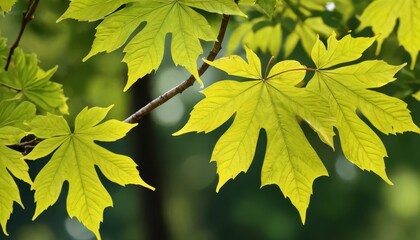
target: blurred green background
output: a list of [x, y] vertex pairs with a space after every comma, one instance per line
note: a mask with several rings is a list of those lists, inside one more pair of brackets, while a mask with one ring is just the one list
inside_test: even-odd
[[[98, 172], [114, 200], [114, 207], [105, 210], [101, 233], [104, 240], [172, 239], [177, 240], [258, 239], [356, 239], [407, 240], [420, 239], [420, 175], [419, 136], [411, 133], [395, 136], [388, 136], [378, 133], [386, 145], [389, 157], [386, 161], [388, 175], [395, 185], [389, 186], [374, 174], [359, 170], [345, 160], [339, 148], [334, 152], [319, 141], [311, 129], [304, 124], [305, 132], [326, 166], [330, 176], [317, 179], [314, 184], [314, 191], [308, 211], [306, 224], [302, 225], [297, 212], [288, 199], [284, 198], [278, 187], [271, 186], [260, 189], [260, 173], [265, 147], [265, 133], [261, 133], [255, 158], [248, 173], [239, 175], [234, 181], [229, 181], [219, 193], [215, 192], [217, 179], [215, 163], [209, 163], [212, 147], [230, 123], [209, 134], [189, 134], [178, 137], [170, 136], [185, 123], [194, 104], [202, 98], [198, 85], [194, 86], [165, 104], [143, 119], [127, 138], [118, 142], [106, 145], [115, 152], [132, 156], [138, 163], [141, 174], [147, 182], [158, 189], [154, 192], [135, 186], [120, 187], [108, 181]], [[184, 69], [175, 68], [167, 53], [160, 69], [152, 76], [141, 80], [126, 93], [121, 92], [126, 80], [126, 67], [121, 61], [123, 55], [120, 50], [110, 54], [101, 54], [84, 63], [80, 60], [89, 52], [97, 23], [80, 23], [70, 20], [55, 24], [56, 19], [66, 10], [68, 2], [60, 0], [41, 0], [35, 18], [29, 25], [23, 37], [21, 44], [25, 51], [36, 53], [41, 61], [40, 65], [47, 70], [59, 64], [59, 69], [53, 79], [62, 84], [69, 101], [71, 115], [67, 117], [70, 121], [85, 106], [107, 106], [115, 104], [110, 117], [123, 120], [150, 100], [184, 80], [188, 75]], [[31, 220], [34, 211], [33, 194], [29, 186], [19, 182], [25, 210], [16, 205], [8, 225], [9, 237], [1, 236], [0, 239], [27, 240], [92, 240], [94, 236], [76, 220], [68, 218], [65, 208], [66, 185], [57, 203], [35, 220]], [[405, 99], [412, 113], [415, 123], [420, 124], [420, 103], [413, 99], [408, 93], [419, 88], [420, 64], [419, 60], [413, 73], [406, 68], [400, 73], [397, 82], [379, 90]], [[9, 47], [17, 36], [26, 1], [19, 1], [10, 14], [0, 18], [1, 35], [8, 38]], [[379, 57], [395, 65], [409, 60], [408, 55], [398, 44], [394, 34], [385, 43], [383, 52]], [[223, 76], [218, 70], [210, 69], [203, 79], [207, 85]], [[300, 47], [289, 57], [310, 64], [307, 56]], [[46, 161], [29, 162], [33, 179]], [[369, 1], [357, 1], [354, 14], [359, 14]], [[357, 26], [357, 21], [353, 16], [347, 24], [353, 29]], [[374, 58], [374, 48], [371, 48], [364, 58]], [[369, 36], [370, 32], [364, 31], [359, 34]], [[205, 44], [205, 48], [209, 50], [210, 44]]]

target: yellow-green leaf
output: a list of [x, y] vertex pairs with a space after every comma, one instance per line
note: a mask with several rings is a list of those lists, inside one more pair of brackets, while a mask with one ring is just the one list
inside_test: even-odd
[[323, 140], [332, 146], [333, 130], [333, 121], [326, 102], [316, 94], [305, 89], [295, 87], [296, 83], [301, 82], [305, 76], [306, 68], [296, 61], [284, 61], [276, 64], [266, 78], [262, 78], [260, 61], [255, 53], [246, 47], [248, 63], [238, 56], [226, 57], [207, 63], [232, 75], [254, 79], [243, 82], [239, 82], [227, 80], [218, 82], [210, 86], [203, 91], [205, 98], [195, 106], [186, 125], [173, 135], [178, 135], [189, 132], [208, 132], [217, 128], [235, 114], [234, 122], [218, 141], [213, 151], [211, 160], [216, 162], [219, 176], [217, 191], [230, 179], [234, 178], [241, 172], [247, 171], [253, 159], [260, 129], [265, 129], [267, 136], [267, 148], [261, 176], [263, 186], [270, 184], [277, 184], [283, 193], [299, 211], [302, 221], [305, 221], [306, 212], [312, 192], [312, 184], [317, 177], [329, 175], [316, 153], [307, 140], [297, 121], [296, 116], [300, 117], [313, 127]]
[[23, 207], [23, 205], [20, 198], [19, 189], [12, 176], [32, 185], [32, 181], [28, 173], [29, 167], [23, 159], [23, 157], [21, 153], [6, 146], [19, 143], [22, 138], [27, 134], [17, 126], [22, 126], [22, 122], [35, 116], [35, 106], [27, 102], [24, 102], [19, 104], [12, 101], [4, 101], [0, 103], [0, 224], [5, 235], [7, 235], [6, 226], [8, 220], [13, 210], [13, 205], [15, 201]]
[[21, 99], [30, 101], [36, 105], [42, 110], [47, 111], [65, 114], [68, 114], [68, 107], [66, 103], [67, 99], [64, 95], [62, 84], [50, 81], [51, 78], [57, 69], [57, 66], [47, 71], [42, 70], [38, 65], [38, 60], [35, 54], [25, 54], [21, 48], [16, 48], [14, 53], [11, 64], [8, 71], [0, 71], [0, 82], [10, 87], [6, 89], [14, 99]]
[[[216, 36], [204, 16], [198, 13], [193, 8], [215, 13], [245, 16], [233, 1], [229, 0], [181, 0], [177, 1], [169, 0], [158, 1], [150, 0], [141, 0], [126, 4], [125, 7], [110, 14], [99, 24], [91, 51], [84, 60], [100, 52], [111, 52], [121, 47], [124, 43], [128, 42], [124, 49], [126, 54], [123, 60], [128, 66], [128, 81], [124, 89], [125, 91], [140, 78], [158, 68], [163, 58], [166, 34], [171, 33], [171, 53], [174, 64], [184, 66], [202, 85], [197, 68], [197, 58], [202, 52], [202, 47], [200, 43], [200, 39], [207, 41], [216, 41]], [[111, 1], [107, 1], [104, 7], [92, 0], [79, 0], [77, 5], [72, 4], [62, 18], [74, 18], [80, 20], [95, 20], [105, 14], [102, 13], [89, 19], [88, 9], [92, 6], [108, 14], [112, 8], [114, 11], [121, 1], [115, 4]], [[128, 38], [139, 28], [142, 23], [146, 25], [129, 41]]]
[[361, 23], [358, 29], [363, 29], [367, 27], [371, 27], [373, 32], [379, 35], [377, 39], [378, 42], [377, 53], [379, 53], [383, 42], [392, 32], [396, 24], [397, 19], [399, 19], [399, 24], [397, 33], [399, 42], [409, 53], [411, 57], [411, 67], [413, 70], [420, 48], [420, 1], [416, 0], [375, 0], [366, 8], [360, 18]]
[[13, 6], [16, 2], [16, 0], [0, 0], [0, 13], [3, 12], [9, 12], [11, 10]]
[[32, 160], [54, 153], [49, 161], [36, 177], [32, 187], [35, 193], [36, 208], [34, 218], [56, 202], [61, 190], [64, 181], [69, 181], [69, 190], [67, 198], [67, 210], [70, 217], [75, 217], [79, 220], [100, 239], [99, 226], [103, 218], [103, 212], [106, 207], [112, 206], [112, 199], [100, 181], [95, 169], [96, 164], [106, 178], [121, 185], [135, 184], [154, 189], [140, 178], [135, 162], [127, 156], [116, 154], [109, 151], [94, 143], [94, 141], [114, 141], [123, 137], [136, 125], [113, 120], [99, 123], [104, 119], [111, 107], [105, 108], [94, 107], [90, 109], [86, 108], [81, 111], [76, 118], [74, 131], [71, 131], [63, 117], [50, 114], [37, 117], [28, 124], [33, 134], [44, 139], [24, 158]]
[[69, 7], [66, 11], [57, 21], [60, 21], [67, 18], [72, 18], [77, 19], [80, 21], [95, 21], [103, 18], [109, 14], [113, 12], [118, 8], [124, 4], [139, 1], [137, 0], [72, 0]]
[[398, 99], [368, 89], [379, 87], [395, 80], [394, 75], [405, 65], [393, 66], [383, 61], [373, 60], [342, 67], [335, 66], [358, 59], [367, 48], [374, 43], [375, 38], [352, 38], [349, 34], [338, 41], [334, 33], [328, 40], [328, 49], [319, 39], [314, 46], [312, 53], [312, 58], [318, 69], [306, 87], [317, 92], [327, 100], [333, 113], [337, 120], [336, 126], [338, 130], [342, 148], [346, 158], [364, 170], [373, 171], [388, 183], [392, 184], [386, 175], [384, 159], [387, 155], [385, 147], [380, 139], [368, 125], [362, 121], [357, 114], [358, 109], [377, 129], [386, 134], [394, 134], [409, 131], [420, 133], [419, 129], [413, 122], [406, 103]]

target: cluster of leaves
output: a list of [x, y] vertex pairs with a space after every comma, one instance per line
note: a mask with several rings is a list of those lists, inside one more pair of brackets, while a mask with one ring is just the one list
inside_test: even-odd
[[[203, 91], [205, 98], [195, 106], [187, 123], [176, 135], [194, 131], [201, 132], [209, 132], [217, 128], [235, 114], [233, 124], [216, 143], [211, 159], [217, 163], [219, 177], [218, 190], [230, 179], [234, 178], [241, 172], [247, 171], [253, 159], [260, 129], [264, 129], [267, 135], [267, 147], [261, 175], [262, 186], [275, 183], [291, 201], [299, 211], [302, 221], [305, 222], [306, 212], [312, 192], [312, 184], [316, 177], [329, 175], [316, 153], [307, 140], [296, 117], [302, 118], [315, 130], [322, 141], [333, 148], [334, 127], [338, 129], [342, 149], [347, 159], [363, 170], [373, 171], [388, 183], [392, 184], [385, 171], [384, 159], [387, 155], [383, 143], [370, 127], [364, 123], [356, 113], [358, 109], [377, 129], [386, 134], [394, 134], [409, 131], [420, 133], [420, 129], [414, 124], [405, 103], [398, 99], [368, 89], [377, 88], [395, 80], [394, 75], [405, 65], [393, 66], [383, 61], [373, 60], [352, 64], [374, 42], [376, 38], [352, 38], [349, 34], [338, 41], [334, 33], [328, 40], [328, 48], [318, 39], [314, 46], [311, 55], [316, 68], [308, 68], [293, 60], [282, 61], [273, 66], [266, 76], [262, 75], [260, 58], [251, 50], [246, 49], [248, 63], [238, 56], [233, 56], [221, 58], [209, 64], [230, 74], [252, 80], [241, 82], [227, 80], [217, 82]], [[305, 88], [299, 87], [307, 72], [315, 73]]]
[[[99, 226], [104, 208], [112, 205], [111, 198], [99, 180], [94, 166], [96, 165], [108, 179], [121, 185], [135, 184], [154, 189], [140, 178], [136, 165], [132, 159], [126, 156], [113, 153], [97, 145], [93, 141], [115, 141], [125, 136], [128, 131], [136, 125], [114, 120], [110, 120], [100, 124], [111, 108], [85, 108], [76, 118], [74, 131], [71, 131], [65, 119], [61, 115], [68, 114], [68, 108], [61, 84], [50, 81], [57, 67], [47, 71], [42, 70], [38, 65], [38, 58], [33, 54], [26, 54], [18, 47], [14, 52], [9, 69], [0, 71], [0, 159], [2, 176], [0, 182], [0, 221], [3, 231], [7, 236], [6, 225], [13, 210], [13, 203], [17, 202], [23, 207], [20, 199], [19, 190], [11, 175], [29, 184], [35, 192], [36, 209], [34, 219], [57, 201], [64, 180], [69, 182], [70, 187], [67, 199], [67, 209], [70, 217], [75, 216], [99, 237]], [[37, 175], [33, 183], [29, 175], [29, 167], [24, 160], [37, 160], [54, 153], [45, 166]], [[4, 66], [8, 52], [5, 45], [6, 41], [2, 37], [0, 47], [0, 63]], [[39, 142], [31, 152], [26, 155], [26, 148], [32, 146], [25, 141]]]
[[269, 53], [274, 56], [278, 56], [282, 49], [284, 57], [289, 57], [300, 41], [306, 53], [310, 54], [312, 47], [316, 40], [318, 35], [324, 38], [330, 36], [333, 30], [333, 26], [338, 24], [339, 21], [347, 21], [352, 10], [352, 3], [346, 0], [334, 1], [334, 9], [327, 9], [327, 4], [331, 2], [326, 0], [306, 1], [291, 0], [279, 1], [257, 1], [258, 5], [253, 4], [256, 1], [248, 1], [241, 1], [241, 5], [243, 5], [249, 15], [253, 16], [251, 21], [240, 22], [240, 24], [233, 32], [227, 46], [227, 51], [232, 54], [241, 42], [255, 51], [260, 50], [264, 53]]
[[[357, 61], [374, 42], [378, 41], [378, 52], [383, 41], [391, 32], [398, 17], [400, 22], [398, 33], [399, 42], [411, 55], [413, 68], [419, 49], [419, 29], [409, 33], [409, 29], [419, 26], [419, 2], [415, 0], [376, 0], [362, 13], [360, 29], [371, 26], [377, 37], [354, 38], [348, 34], [338, 41], [334, 30], [334, 19], [345, 20], [349, 18], [351, 2], [347, 0], [336, 0], [336, 9], [326, 11], [327, 0], [243, 0], [239, 1], [225, 0], [72, 0], [67, 10], [58, 21], [69, 18], [81, 21], [100, 21], [91, 50], [84, 61], [101, 52], [110, 52], [124, 46], [124, 61], [128, 66], [128, 80], [124, 90], [128, 89], [139, 79], [159, 68], [163, 58], [166, 35], [171, 34], [171, 54], [174, 64], [182, 66], [203, 86], [197, 67], [197, 59], [204, 52], [200, 40], [215, 42], [218, 34], [202, 14], [235, 15], [244, 22], [233, 32], [227, 47], [229, 52], [235, 51], [239, 43], [245, 47], [247, 61], [236, 55], [221, 58], [215, 61], [203, 60], [207, 64], [247, 81], [222, 80], [208, 87], [203, 92], [206, 97], [195, 106], [186, 125], [174, 135], [190, 132], [210, 132], [234, 116], [234, 122], [216, 144], [211, 159], [217, 163], [219, 178], [217, 191], [229, 180], [248, 170], [254, 156], [259, 133], [263, 128], [267, 136], [267, 147], [261, 175], [262, 185], [276, 184], [298, 210], [304, 223], [313, 185], [315, 178], [329, 175], [319, 157], [306, 138], [300, 126], [300, 118], [312, 127], [324, 143], [334, 148], [334, 127], [338, 130], [341, 147], [347, 159], [362, 169], [374, 172], [391, 185], [386, 173], [384, 159], [387, 155], [384, 144], [374, 132], [359, 116], [358, 111], [378, 130], [386, 134], [402, 133], [408, 131], [420, 133], [403, 101], [372, 90], [395, 80], [394, 76], [405, 64], [394, 66], [380, 60]], [[65, 180], [69, 182], [67, 209], [69, 216], [77, 218], [100, 239], [99, 229], [104, 209], [112, 204], [112, 199], [100, 181], [95, 170], [95, 164], [108, 179], [121, 185], [135, 184], [154, 189], [141, 179], [133, 160], [129, 157], [113, 153], [97, 145], [94, 141], [113, 142], [125, 136], [135, 125], [115, 120], [102, 122], [111, 108], [84, 108], [77, 116], [72, 131], [63, 116], [69, 113], [62, 85], [50, 80], [58, 67], [45, 71], [38, 66], [38, 57], [16, 48], [8, 68], [0, 70], [0, 169], [0, 223], [4, 232], [15, 202], [22, 204], [13, 176], [30, 184], [35, 193], [36, 208], [34, 218], [56, 202]], [[315, 67], [308, 67], [295, 60], [280, 61], [263, 75], [260, 58], [254, 53], [258, 50], [277, 55], [283, 50], [288, 57], [300, 42], [311, 58]], [[32, 181], [28, 173], [29, 168], [25, 160], [37, 160], [50, 155], [50, 160]], [[6, 65], [9, 50], [4, 39], [0, 39], [0, 66]], [[0, 0], [0, 11], [8, 12], [16, 1]], [[30, 153], [18, 148], [27, 145], [25, 141], [38, 143]], [[317, 36], [329, 36], [326, 46]], [[305, 86], [304, 79], [307, 75], [313, 75]], [[378, 10], [384, 4], [388, 12]]]
[[[107, 1], [106, 3], [99, 1], [73, 0], [69, 8], [60, 19], [72, 18], [81, 21], [93, 21], [104, 18], [98, 26], [94, 41], [90, 52], [84, 60], [100, 52], [110, 52], [119, 48], [128, 41], [124, 48], [125, 56], [123, 60], [128, 66], [128, 81], [124, 90], [126, 90], [138, 80], [159, 67], [163, 57], [166, 34], [172, 33], [171, 46], [171, 53], [174, 64], [182, 66], [195, 77], [198, 82], [202, 84], [197, 68], [197, 59], [203, 52], [199, 39], [207, 41], [216, 41], [217, 33], [211, 27], [204, 16], [198, 13], [194, 8], [213, 13], [245, 16], [234, 2], [230, 0], [196, 1], [192, 0], [181, 0], [177, 1], [169, 0], [160, 1], [150, 0], [139, 1], [135, 0]], [[130, 36], [143, 23], [147, 24], [132, 39], [128, 40]], [[118, 9], [124, 3], [125, 7]]]

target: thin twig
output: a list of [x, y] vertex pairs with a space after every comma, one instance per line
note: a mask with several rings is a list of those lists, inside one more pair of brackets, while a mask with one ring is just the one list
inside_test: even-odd
[[[22, 153], [24, 155], [26, 155], [30, 153], [34, 147], [42, 141], [43, 141], [43, 139], [37, 138], [33, 135], [31, 135], [26, 137], [19, 143], [14, 145], [8, 146], [11, 148]], [[27, 139], [29, 140], [24, 140]]]
[[[150, 112], [170, 99], [180, 93], [181, 93], [188, 88], [193, 85], [196, 80], [192, 74], [188, 79], [153, 100], [123, 121], [129, 123], [138, 123], [141, 118]], [[210, 61], [213, 61], [222, 48], [222, 44], [230, 17], [229, 15], [224, 15], [222, 20], [217, 38], [217, 40], [214, 45], [212, 50], [209, 53], [206, 59]], [[204, 62], [198, 70], [199, 77], [208, 69], [209, 65]]]
[[11, 62], [14, 51], [18, 46], [25, 29], [28, 23], [34, 18], [34, 14], [39, 2], [39, 0], [30, 0], [28, 6], [27, 10], [24, 12], [20, 30], [17, 38], [10, 49], [6, 64], [4, 69], [7, 71]]

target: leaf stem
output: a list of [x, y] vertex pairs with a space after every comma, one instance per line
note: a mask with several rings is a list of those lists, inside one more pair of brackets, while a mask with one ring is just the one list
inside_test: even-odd
[[6, 64], [4, 69], [7, 71], [10, 65], [14, 51], [18, 46], [23, 34], [26, 27], [29, 22], [34, 18], [34, 14], [40, 0], [30, 0], [28, 6], [27, 10], [23, 13], [23, 18], [18, 36], [17, 37], [17, 38], [11, 47], [9, 53]]
[[[161, 105], [173, 97], [182, 92], [193, 85], [196, 80], [194, 76], [190, 74], [190, 77], [184, 81], [153, 100], [124, 120], [124, 122], [131, 123], [138, 123], [142, 117], [149, 113], [153, 110]], [[230, 15], [223, 15], [223, 16], [216, 42], [215, 42], [213, 47], [206, 58], [208, 61], [213, 61], [222, 48], [222, 44], [227, 28], [228, 22], [229, 24]], [[205, 73], [209, 66], [205, 61], [198, 70], [199, 77]]]
[[22, 91], [22, 89], [17, 88], [0, 82], [0, 87], [3, 87], [18, 93]]
[[275, 77], [288, 72], [297, 71], [318, 71], [318, 69], [310, 68], [297, 68], [293, 69], [290, 69], [280, 72], [268, 77], [264, 80], [268, 80]]
[[264, 75], [264, 79], [267, 79], [268, 71], [269, 67], [270, 67], [272, 62], [275, 57], [273, 56], [271, 56], [266, 66], [266, 67]]

